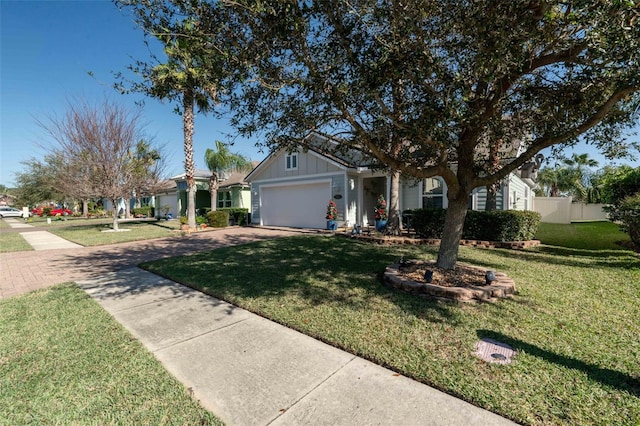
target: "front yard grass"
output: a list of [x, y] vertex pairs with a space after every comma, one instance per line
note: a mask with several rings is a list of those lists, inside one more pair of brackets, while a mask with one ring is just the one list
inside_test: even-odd
[[219, 420], [199, 405], [189, 394], [188, 390], [167, 372], [152, 355], [105, 311], [74, 284], [64, 284], [0, 301], [0, 424], [14, 425], [29, 424], [138, 424], [145, 425], [222, 424]]
[[[414, 297], [387, 289], [380, 281], [384, 267], [400, 258], [435, 259], [438, 247], [381, 246], [361, 243], [345, 238], [318, 236], [293, 237], [227, 248], [191, 256], [160, 260], [142, 265], [147, 269], [208, 293], [382, 365], [523, 424], [604, 424], [632, 425], [640, 422], [640, 261], [635, 253], [610, 244], [602, 246], [589, 233], [570, 239], [566, 245], [559, 238], [554, 244], [526, 251], [492, 250], [460, 247], [460, 261], [503, 272], [516, 280], [516, 297], [492, 304], [460, 305]], [[510, 344], [518, 351], [513, 363], [508, 365], [487, 364], [473, 355], [475, 343], [484, 336]], [[613, 239], [624, 239], [624, 235], [615, 229]]]
[[33, 250], [32, 246], [18, 233], [12, 232], [4, 232], [0, 234], [0, 253], [12, 252], [21, 251], [26, 251]]
[[112, 225], [112, 221], [108, 221], [92, 219], [86, 220], [88, 222], [81, 224], [73, 223], [67, 226], [57, 226], [46, 229], [48, 231], [70, 241], [74, 242], [83, 246], [93, 246], [159, 238], [174, 236], [180, 235], [172, 231], [179, 230], [180, 224], [178, 220], [166, 221], [152, 221], [148, 222], [142, 221], [138, 222], [134, 221], [121, 222], [119, 225], [120, 229], [129, 229], [129, 231], [119, 232], [101, 232], [111, 229]]

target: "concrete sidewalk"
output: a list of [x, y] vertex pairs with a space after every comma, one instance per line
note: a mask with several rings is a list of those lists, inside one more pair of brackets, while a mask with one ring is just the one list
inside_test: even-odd
[[512, 422], [446, 394], [229, 304], [150, 273], [135, 267], [105, 274], [101, 278], [79, 281], [79, 285], [96, 300], [149, 349], [164, 364], [166, 368], [190, 389], [201, 404], [229, 424], [240, 425], [350, 425], [377, 424], [428, 425], [506, 425]]
[[[299, 230], [250, 228], [232, 228], [225, 230], [195, 234], [185, 238], [168, 238], [94, 247], [62, 248], [42, 252], [17, 252], [0, 254], [0, 267], [3, 278], [0, 282], [0, 299], [66, 281], [75, 281], [121, 323], [152, 352], [174, 376], [191, 389], [202, 405], [231, 425], [352, 425], [375, 424], [430, 425], [508, 425], [512, 422], [446, 394], [224, 302], [137, 268], [138, 264], [145, 261], [200, 252], [255, 241], [299, 234]], [[55, 236], [45, 231], [41, 239], [53, 248]]]
[[[80, 245], [69, 241], [55, 235], [47, 231], [31, 231], [29, 232], [20, 232], [20, 235], [37, 251], [47, 250], [70, 249], [83, 247]], [[17, 228], [21, 229], [30, 228], [34, 228], [34, 226], [17, 219], [7, 218], [4, 221], [12, 228]]]

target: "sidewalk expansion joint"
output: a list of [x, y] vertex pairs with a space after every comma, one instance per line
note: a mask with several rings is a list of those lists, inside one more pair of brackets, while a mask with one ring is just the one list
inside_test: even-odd
[[334, 371], [310, 390], [281, 411], [281, 413], [269, 421], [266, 426], [270, 425], [282, 416], [288, 411], [315, 391], [330, 379], [352, 362], [358, 358], [357, 356], [353, 355], [350, 359]]
[[234, 326], [249, 319], [249, 317], [241, 319], [232, 323], [227, 324], [221, 327], [214, 328], [196, 335], [194, 335], [186, 339], [180, 340], [165, 346], [160, 347], [152, 351], [154, 354], [162, 351], [193, 340], [209, 334], [217, 332], [225, 329], [231, 326]]

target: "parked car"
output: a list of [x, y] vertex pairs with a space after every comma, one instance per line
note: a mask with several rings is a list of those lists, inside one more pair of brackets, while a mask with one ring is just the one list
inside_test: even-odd
[[19, 217], [23, 218], [25, 217], [32, 216], [32, 213], [28, 213], [27, 215], [24, 214], [22, 210], [19, 210], [15, 208], [3, 206], [1, 206], [0, 209], [0, 218], [9, 217]]

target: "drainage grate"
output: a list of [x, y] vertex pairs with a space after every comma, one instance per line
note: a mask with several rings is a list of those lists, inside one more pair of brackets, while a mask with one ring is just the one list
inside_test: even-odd
[[475, 350], [474, 354], [484, 361], [492, 363], [508, 364], [512, 362], [512, 357], [516, 355], [516, 351], [507, 344], [488, 338], [484, 338], [475, 344]]

